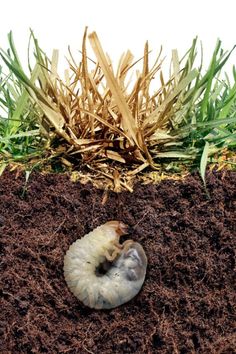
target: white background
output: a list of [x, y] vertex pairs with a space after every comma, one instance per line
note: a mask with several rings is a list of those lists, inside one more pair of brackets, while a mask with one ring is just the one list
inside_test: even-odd
[[[236, 42], [236, 0], [230, 0], [172, 0], [163, 1], [145, 0], [120, 0], [116, 1], [100, 0], [68, 0], [64, 1], [40, 0], [1, 0], [0, 37], [0, 46], [6, 50], [7, 44], [7, 33], [12, 30], [17, 48], [21, 57], [26, 64], [26, 52], [30, 26], [39, 40], [40, 45], [50, 57], [53, 48], [60, 49], [62, 60], [67, 53], [67, 48], [69, 44], [74, 52], [80, 49], [85, 26], [89, 26], [89, 32], [96, 31], [102, 43], [103, 47], [109, 54], [115, 64], [124, 50], [130, 49], [137, 59], [141, 57], [145, 41], [149, 40], [150, 47], [156, 54], [163, 44], [163, 54], [170, 58], [172, 48], [178, 48], [181, 57], [190, 46], [193, 38], [197, 35], [199, 39], [203, 42], [205, 67], [209, 65], [210, 55], [214, 48], [217, 38], [221, 38], [224, 49], [230, 50]], [[232, 64], [236, 64], [236, 49], [226, 70], [231, 71]]]

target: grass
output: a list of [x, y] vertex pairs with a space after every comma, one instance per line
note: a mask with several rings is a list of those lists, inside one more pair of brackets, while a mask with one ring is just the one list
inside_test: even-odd
[[[39, 165], [44, 169], [57, 168], [74, 171], [73, 175], [81, 179], [85, 177], [82, 171], [90, 171], [93, 181], [102, 179], [109, 180], [116, 191], [122, 188], [131, 189], [133, 179], [138, 175], [146, 176], [152, 170], [159, 174], [164, 171], [179, 173], [198, 166], [204, 182], [206, 168], [209, 161], [217, 163], [223, 155], [225, 164], [235, 167], [236, 129], [236, 69], [232, 69], [233, 80], [229, 80], [226, 74], [222, 76], [221, 72], [233, 49], [229, 52], [224, 52], [218, 39], [208, 69], [203, 69], [202, 59], [199, 65], [195, 64], [197, 56], [197, 39], [193, 40], [192, 45], [181, 60], [176, 49], [172, 51], [170, 74], [166, 80], [162, 71], [163, 63], [160, 51], [155, 62], [150, 65], [150, 52], [148, 42], [145, 44], [143, 57], [135, 62], [130, 50], [122, 55], [117, 70], [113, 68], [110, 58], [105, 53], [95, 32], [87, 36], [87, 28], [84, 34], [81, 53], [81, 59], [78, 63], [69, 51], [68, 67], [65, 72], [65, 76], [62, 80], [58, 74], [58, 51], [54, 50], [51, 60], [40, 47], [32, 31], [30, 39], [34, 46], [34, 64], [28, 63], [28, 70], [24, 69], [18, 57], [11, 33], [9, 35], [9, 49], [0, 51], [2, 67], [8, 68], [8, 75], [0, 74], [0, 108], [5, 117], [0, 119], [0, 162], [3, 170], [7, 164], [18, 162], [32, 166]], [[94, 58], [88, 58], [87, 53], [88, 40], [94, 52]], [[135, 73], [135, 78], [130, 78]]]
[[[0, 149], [2, 166], [6, 166], [10, 162], [22, 161], [27, 161], [33, 157], [39, 155], [41, 153], [40, 148], [41, 136], [38, 121], [40, 114], [32, 100], [29, 99], [29, 95], [24, 85], [10, 72], [6, 75], [3, 71], [3, 67], [0, 65]], [[11, 48], [5, 55], [10, 56], [14, 53], [16, 62], [20, 67], [20, 62], [16, 55], [16, 51], [14, 45], [11, 34], [9, 37]], [[33, 73], [31, 78], [32, 82], [36, 77], [35, 73]]]

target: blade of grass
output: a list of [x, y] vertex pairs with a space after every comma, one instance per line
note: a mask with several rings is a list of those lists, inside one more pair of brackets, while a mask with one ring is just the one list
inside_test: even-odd
[[59, 55], [59, 51], [56, 49], [53, 50], [53, 51], [51, 63], [52, 82], [55, 86], [56, 82], [56, 80], [58, 76], [58, 72], [57, 71], [58, 67]]
[[[19, 127], [21, 123], [21, 116], [23, 112], [27, 107], [27, 102], [29, 99], [29, 92], [25, 89], [24, 89], [22, 94], [19, 98], [17, 104], [16, 102], [16, 107], [12, 116], [12, 119], [10, 119], [8, 124], [9, 128], [9, 133], [11, 134], [15, 134]], [[31, 75], [30, 81], [33, 85], [34, 84], [38, 76], [39, 72], [39, 67], [40, 66], [36, 65]]]
[[209, 147], [210, 146], [208, 141], [206, 141], [202, 154], [200, 162], [200, 174], [204, 184], [206, 186], [205, 176], [207, 164], [208, 161]]
[[235, 83], [231, 89], [229, 91], [228, 97], [226, 101], [225, 101], [223, 106], [219, 114], [219, 119], [224, 118], [222, 117], [227, 117], [231, 108], [234, 103], [236, 99], [236, 80]]
[[208, 69], [209, 74], [205, 92], [204, 95], [201, 106], [201, 121], [203, 121], [205, 116], [207, 112], [207, 106], [208, 104], [211, 87], [214, 76], [215, 71], [216, 67], [217, 59], [216, 61], [217, 55], [221, 46], [221, 42], [222, 41], [218, 40], [213, 55], [210, 66], [209, 71]]
[[178, 53], [177, 49], [173, 49], [175, 50], [172, 50], [172, 60], [173, 70], [173, 74], [174, 78], [175, 86], [177, 86], [179, 80], [180, 72], [180, 64], [179, 60]]
[[16, 48], [14, 42], [12, 32], [11, 30], [10, 33], [8, 35], [8, 39], [11, 51], [12, 51], [14, 59], [14, 61], [21, 70], [22, 70], [22, 66], [18, 56]]
[[0, 161], [0, 177], [2, 175], [8, 164], [4, 162], [1, 163]]

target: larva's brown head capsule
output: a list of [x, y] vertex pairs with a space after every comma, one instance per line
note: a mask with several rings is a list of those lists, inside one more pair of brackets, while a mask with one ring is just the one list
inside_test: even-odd
[[103, 225], [106, 225], [112, 228], [114, 228], [114, 229], [118, 236], [120, 236], [124, 235], [128, 233], [128, 226], [122, 222], [121, 221], [117, 221], [114, 220], [110, 221]]

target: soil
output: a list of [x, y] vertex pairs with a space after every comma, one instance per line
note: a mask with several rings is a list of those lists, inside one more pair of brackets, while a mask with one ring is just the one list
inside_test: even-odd
[[[117, 194], [96, 189], [90, 184], [72, 183], [67, 175], [43, 175], [35, 172], [31, 174], [27, 186], [24, 175], [6, 171], [0, 179], [1, 289], [0, 333], [1, 337], [0, 353], [13, 353], [158, 353], [223, 353], [228, 354], [236, 352], [236, 277], [235, 266], [236, 232], [236, 171], [207, 172], [207, 194], [197, 173], [186, 177], [183, 181], [166, 180], [156, 185], [136, 185], [133, 193], [125, 192]], [[148, 257], [148, 268], [145, 283], [140, 293], [131, 302], [112, 310], [94, 310], [86, 307], [72, 295], [66, 285], [63, 275], [63, 258], [70, 244], [99, 225], [111, 219], [121, 220], [131, 227], [129, 237], [142, 243]]]

